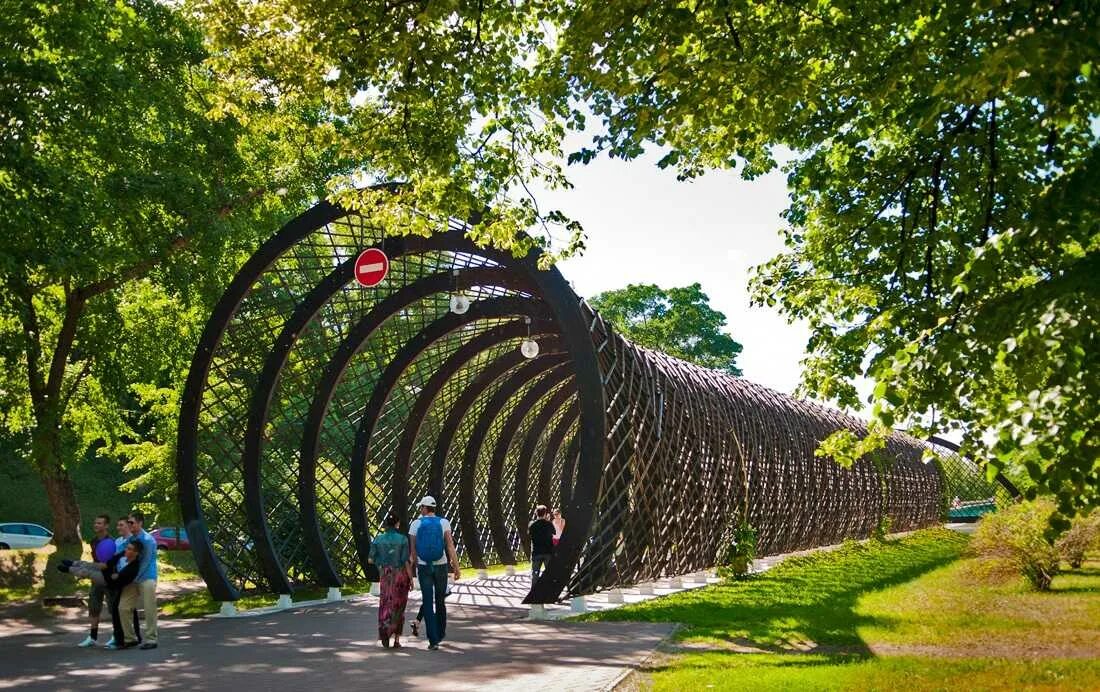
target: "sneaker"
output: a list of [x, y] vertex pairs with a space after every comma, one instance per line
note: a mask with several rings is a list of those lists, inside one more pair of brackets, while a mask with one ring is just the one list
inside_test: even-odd
[[433, 650], [431, 651], [439, 650], [439, 644], [431, 644], [428, 646], [428, 650]]
[[106, 645], [107, 647], [111, 647], [115, 642], [115, 640], [113, 636], [108, 640], [108, 641]]
[[147, 642], [140, 644], [139, 648], [142, 650], [149, 650], [157, 648], [157, 643], [151, 642]]
[[97, 640], [92, 638], [91, 636], [86, 636], [86, 638], [80, 642], [77, 646], [81, 648], [88, 648], [93, 647], [97, 645]]
[[126, 647], [116, 644], [113, 640], [107, 644], [105, 648], [109, 650], [120, 650]]

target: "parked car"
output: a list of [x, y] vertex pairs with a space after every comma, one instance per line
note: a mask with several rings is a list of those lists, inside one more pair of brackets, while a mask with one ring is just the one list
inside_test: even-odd
[[190, 550], [190, 547], [186, 530], [182, 528], [170, 527], [153, 529], [150, 533], [156, 543], [158, 550]]
[[40, 548], [46, 546], [52, 538], [52, 532], [44, 527], [31, 523], [1, 523], [0, 528], [0, 549]]

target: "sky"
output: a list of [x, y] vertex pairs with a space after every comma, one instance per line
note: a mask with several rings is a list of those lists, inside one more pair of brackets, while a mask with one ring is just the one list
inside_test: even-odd
[[788, 202], [784, 176], [779, 170], [750, 182], [731, 171], [715, 171], [693, 181], [677, 181], [674, 171], [657, 169], [654, 155], [627, 162], [600, 157], [588, 165], [569, 166], [568, 175], [575, 188], [564, 191], [541, 191], [537, 195], [541, 209], [557, 208], [582, 223], [588, 236], [585, 254], [559, 263], [560, 271], [582, 298], [632, 283], [654, 283], [664, 288], [700, 283], [712, 306], [727, 316], [727, 332], [745, 347], [738, 361], [746, 378], [785, 393], [792, 393], [799, 380], [801, 361], [810, 332], [804, 323], [789, 324], [774, 308], [750, 307], [747, 286], [749, 268], [766, 261], [784, 249], [778, 232], [783, 223], [780, 214]]

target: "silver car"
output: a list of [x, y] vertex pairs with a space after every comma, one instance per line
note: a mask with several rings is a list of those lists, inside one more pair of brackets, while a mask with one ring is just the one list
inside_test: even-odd
[[0, 528], [0, 549], [40, 548], [46, 546], [52, 538], [52, 532], [44, 527], [31, 523], [1, 523]]

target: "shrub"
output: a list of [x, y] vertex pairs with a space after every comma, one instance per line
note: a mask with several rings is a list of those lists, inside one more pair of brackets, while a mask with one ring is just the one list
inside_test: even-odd
[[1033, 501], [1018, 503], [995, 513], [985, 515], [979, 523], [971, 543], [971, 551], [980, 558], [980, 563], [988, 572], [1005, 574], [1022, 573], [1037, 590], [1048, 590], [1054, 577], [1058, 573], [1060, 558], [1059, 551], [1045, 536], [1049, 519], [1055, 508], [1049, 500], [1042, 499]]
[[1100, 512], [1094, 511], [1092, 514], [1077, 518], [1066, 533], [1058, 539], [1055, 545], [1061, 558], [1070, 564], [1072, 568], [1080, 568], [1088, 551], [1100, 548]]
[[746, 522], [742, 522], [734, 529], [732, 538], [719, 562], [718, 575], [725, 578], [740, 578], [748, 574], [752, 561], [756, 558], [757, 535], [756, 529]]

